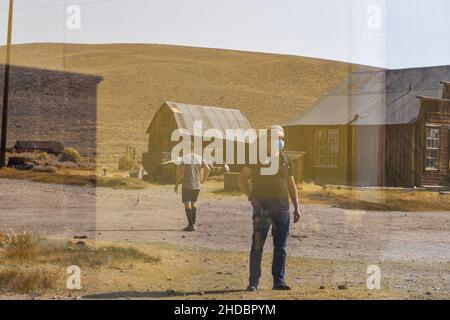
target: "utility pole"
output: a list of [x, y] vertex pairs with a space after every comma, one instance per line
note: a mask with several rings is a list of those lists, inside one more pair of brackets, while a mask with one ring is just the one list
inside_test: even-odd
[[11, 52], [12, 34], [12, 30], [13, 10], [14, 0], [10, 0], [9, 7], [8, 30], [7, 43], [6, 60], [4, 77], [3, 100], [2, 124], [1, 129], [0, 159], [0, 169], [6, 166], [6, 153], [7, 137], [8, 115], [9, 86], [10, 60]]

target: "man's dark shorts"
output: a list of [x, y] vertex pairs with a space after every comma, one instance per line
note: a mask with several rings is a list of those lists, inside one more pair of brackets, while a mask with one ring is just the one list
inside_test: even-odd
[[199, 189], [192, 189], [182, 188], [182, 201], [183, 203], [190, 202], [197, 202], [200, 191]]

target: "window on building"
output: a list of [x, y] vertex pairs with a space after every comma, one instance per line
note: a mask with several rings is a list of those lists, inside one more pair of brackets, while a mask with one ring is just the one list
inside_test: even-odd
[[339, 129], [317, 129], [316, 132], [316, 165], [322, 167], [338, 167], [339, 142]]
[[440, 142], [439, 140], [440, 132], [440, 128], [430, 128], [430, 127], [426, 129], [426, 161], [425, 165], [427, 170], [439, 170], [439, 146]]

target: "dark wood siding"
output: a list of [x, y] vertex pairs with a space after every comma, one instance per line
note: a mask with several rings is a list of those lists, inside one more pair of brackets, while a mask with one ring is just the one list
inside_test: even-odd
[[[421, 98], [421, 109], [419, 119], [419, 137], [418, 142], [420, 153], [418, 156], [418, 163], [416, 169], [420, 174], [419, 181], [420, 185], [438, 185], [445, 186], [449, 184], [449, 145], [448, 141], [450, 122], [450, 102], [445, 100], [426, 98]], [[436, 127], [440, 129], [439, 136], [439, 166], [438, 170], [426, 170], [425, 167], [426, 145], [426, 130], [427, 126]]]
[[177, 127], [173, 114], [168, 107], [163, 107], [156, 114], [149, 128], [148, 132], [149, 136], [148, 153], [143, 155], [143, 166], [152, 175], [157, 175], [161, 167], [161, 158], [162, 152], [170, 152], [174, 144], [171, 140], [172, 133]]
[[415, 158], [416, 160], [416, 127], [412, 124], [399, 124], [386, 126], [385, 153], [385, 185], [388, 186], [412, 187], [416, 185]]
[[444, 83], [443, 96], [444, 99], [450, 99], [450, 83]]
[[[307, 126], [285, 127], [287, 150], [305, 152], [304, 161], [304, 180], [322, 184], [341, 184], [359, 186], [394, 186], [411, 187], [415, 185], [416, 176], [415, 169], [415, 140], [416, 130], [414, 124], [406, 124], [402, 125], [343, 126]], [[324, 128], [337, 128], [339, 132], [339, 158], [338, 165], [334, 167], [320, 167], [315, 163], [316, 145], [316, 130]]]
[[[349, 132], [347, 126], [297, 126], [293, 127], [285, 127], [286, 143], [286, 150], [291, 151], [298, 151], [305, 152], [304, 161], [304, 180], [322, 184], [347, 184], [347, 169], [347, 162], [348, 154], [352, 154], [352, 151], [348, 152], [348, 138]], [[322, 167], [317, 164], [315, 160], [316, 151], [316, 129], [338, 129], [339, 139], [338, 160], [336, 166]]]

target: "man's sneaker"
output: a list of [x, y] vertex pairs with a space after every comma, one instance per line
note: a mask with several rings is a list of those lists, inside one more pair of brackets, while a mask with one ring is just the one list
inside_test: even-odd
[[258, 290], [259, 289], [255, 286], [250, 285], [247, 287], [247, 291], [252, 292], [257, 292]]
[[187, 227], [183, 229], [183, 231], [190, 232], [197, 230], [197, 227], [194, 225], [191, 225], [187, 226]]
[[290, 291], [291, 289], [288, 285], [284, 284], [279, 284], [281, 285], [275, 285], [273, 286], [273, 290], [282, 291]]

